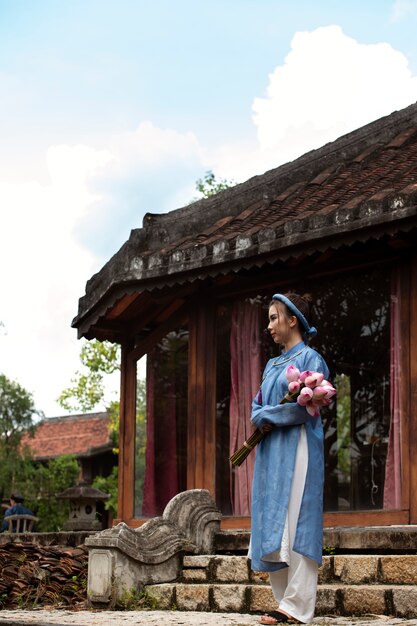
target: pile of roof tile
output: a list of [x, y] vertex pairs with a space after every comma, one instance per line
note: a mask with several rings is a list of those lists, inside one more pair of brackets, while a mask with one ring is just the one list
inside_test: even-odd
[[19, 608], [37, 606], [60, 606], [85, 604], [86, 598], [86, 588], [88, 555], [85, 547], [72, 548], [52, 546], [40, 546], [29, 542], [21, 543], [9, 543], [0, 547], [0, 608]]

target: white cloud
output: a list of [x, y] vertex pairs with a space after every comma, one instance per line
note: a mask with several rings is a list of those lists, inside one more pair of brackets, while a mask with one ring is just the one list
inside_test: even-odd
[[0, 321], [4, 322], [0, 335], [0, 371], [21, 384], [34, 394], [37, 407], [49, 415], [64, 413], [54, 401], [79, 367], [80, 345], [70, 324], [77, 311], [78, 298], [84, 293], [85, 283], [102, 264], [101, 254], [104, 240], [107, 248], [104, 252], [105, 261], [128, 236], [131, 228], [140, 227], [145, 210], [169, 210], [190, 200], [194, 192], [190, 185], [202, 172], [204, 155], [194, 134], [160, 129], [145, 121], [136, 130], [111, 137], [106, 151], [83, 145], [62, 145], [50, 147], [45, 157], [51, 184], [42, 185], [38, 182], [16, 183], [0, 182], [0, 264], [2, 271], [0, 298]]
[[408, 105], [417, 100], [417, 77], [412, 76], [406, 57], [386, 43], [364, 45], [345, 35], [337, 25], [314, 30], [313, 32], [297, 32], [291, 43], [291, 51], [286, 58], [284, 65], [277, 67], [269, 79], [268, 98], [256, 98], [253, 107], [259, 142], [261, 150], [276, 152], [278, 159], [282, 162], [281, 152], [285, 153], [285, 158], [292, 158], [393, 111]]
[[90, 205], [88, 210], [78, 224], [77, 234], [82, 242], [93, 249], [105, 259], [122, 245], [129, 235], [130, 229], [142, 227], [142, 218], [146, 212], [163, 212], [171, 210], [189, 202], [195, 194], [194, 182], [208, 166], [208, 158], [195, 135], [191, 132], [181, 133], [171, 129], [160, 129], [149, 121], [144, 121], [135, 130], [113, 136], [109, 141], [109, 150], [112, 157], [105, 166], [98, 170], [94, 178], [89, 178], [89, 188], [98, 195], [97, 201]]
[[392, 10], [392, 21], [399, 21], [414, 14], [417, 14], [417, 0], [395, 0]]
[[254, 118], [259, 145], [242, 159], [242, 151], [226, 146], [219, 156], [217, 169], [224, 175], [231, 175], [241, 179], [239, 175], [240, 170], [247, 176], [250, 167], [254, 175], [289, 161], [369, 122], [409, 105], [417, 100], [417, 76], [412, 76], [406, 57], [387, 43], [371, 44], [362, 44], [344, 34], [339, 26], [320, 27], [311, 32], [299, 32], [295, 34], [291, 43], [291, 49], [283, 64], [278, 66], [270, 76], [266, 97], [256, 97], [253, 104]]
[[79, 216], [95, 198], [86, 189], [83, 180], [108, 158], [107, 154], [80, 146], [73, 147], [61, 146], [48, 150], [47, 160], [52, 182], [44, 186], [36, 182], [20, 184], [0, 182], [0, 265], [2, 269], [0, 304], [0, 319], [4, 322], [7, 333], [0, 336], [0, 371], [35, 393], [36, 405], [50, 415], [61, 411], [53, 402], [74, 372], [80, 347], [70, 326], [78, 298], [83, 291], [86, 280], [96, 267], [96, 260], [92, 253], [81, 247], [72, 236], [72, 229]]

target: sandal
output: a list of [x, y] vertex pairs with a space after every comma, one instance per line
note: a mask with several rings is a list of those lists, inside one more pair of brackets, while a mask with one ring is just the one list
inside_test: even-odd
[[[273, 626], [279, 623], [286, 623], [293, 620], [283, 613], [279, 611], [269, 611], [271, 612], [264, 613], [260, 619], [259, 623], [267, 626]], [[268, 620], [275, 620], [273, 621], [265, 621], [265, 617]]]

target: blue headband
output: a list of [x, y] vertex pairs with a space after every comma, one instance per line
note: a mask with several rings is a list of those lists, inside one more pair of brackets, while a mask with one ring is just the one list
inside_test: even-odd
[[285, 296], [281, 294], [273, 294], [273, 300], [278, 300], [285, 304], [288, 308], [297, 318], [302, 325], [306, 334], [310, 336], [313, 336], [317, 334], [317, 330], [314, 326], [310, 327], [310, 326], [307, 320], [300, 310]]

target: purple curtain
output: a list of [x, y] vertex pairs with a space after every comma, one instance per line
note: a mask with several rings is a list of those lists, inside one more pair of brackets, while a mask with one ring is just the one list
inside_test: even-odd
[[400, 278], [399, 271], [394, 271], [392, 277], [391, 300], [390, 365], [390, 423], [389, 438], [386, 462], [384, 490], [384, 509], [401, 509], [402, 504], [401, 481], [402, 468], [401, 463], [401, 426], [400, 403], [400, 382], [401, 360], [401, 332], [400, 297]]
[[[231, 362], [230, 424], [230, 456], [234, 453], [250, 435], [254, 429], [250, 423], [251, 411], [251, 402], [259, 388], [261, 373], [261, 347], [260, 340], [261, 306], [255, 302], [246, 301], [235, 304], [232, 317], [230, 344]], [[251, 488], [255, 457], [256, 453], [252, 452], [241, 466], [232, 470], [231, 483], [231, 497], [233, 514], [237, 516], [246, 516], [251, 514]]]

